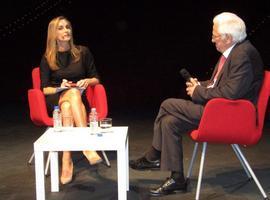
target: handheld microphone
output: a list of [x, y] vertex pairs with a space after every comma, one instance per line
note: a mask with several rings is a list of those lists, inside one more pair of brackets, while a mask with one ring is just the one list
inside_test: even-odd
[[184, 79], [189, 82], [190, 82], [191, 75], [190, 74], [185, 68], [182, 68], [179, 72]]

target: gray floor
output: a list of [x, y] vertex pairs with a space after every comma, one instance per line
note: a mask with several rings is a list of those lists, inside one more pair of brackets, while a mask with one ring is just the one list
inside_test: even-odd
[[[28, 165], [27, 162], [33, 150], [33, 143], [43, 132], [44, 128], [35, 127], [29, 119], [27, 111], [24, 107], [9, 109], [7, 107], [1, 109], [0, 120], [0, 183], [0, 199], [10, 200], [35, 199], [35, 188], [34, 165]], [[234, 154], [230, 146], [222, 145], [215, 145], [211, 144], [208, 147], [201, 193], [201, 199], [214, 200], [252, 200], [263, 199], [259, 191], [253, 181], [248, 182], [245, 174]], [[50, 193], [50, 180], [48, 176], [46, 179], [46, 193], [47, 199], [54, 200], [66, 200], [77, 199], [81, 200], [102, 199], [117, 199], [116, 152], [106, 152], [112, 164], [111, 169], [103, 164], [96, 166], [90, 166], [87, 161], [80, 152], [75, 152], [73, 155], [75, 166], [75, 175], [72, 183], [65, 186], [60, 186], [60, 193]], [[130, 190], [128, 193], [128, 200], [146, 199], [166, 199], [171, 200], [178, 199], [195, 199], [195, 193], [199, 162], [197, 159], [188, 193], [178, 194], [157, 198], [150, 198], [147, 192], [149, 187], [158, 186], [169, 174], [168, 172], [152, 171], [137, 171], [130, 169]], [[129, 126], [129, 139], [130, 159], [136, 158], [144, 153], [148, 148], [151, 142], [153, 117], [154, 115], [134, 116], [117, 114], [113, 115], [114, 125], [122, 125]], [[269, 196], [270, 188], [270, 127], [267, 122], [264, 130], [264, 134], [260, 142], [255, 146], [242, 149], [253, 168], [255, 173]], [[185, 135], [184, 142], [184, 150], [185, 170], [188, 166], [193, 148], [193, 143], [189, 137]]]

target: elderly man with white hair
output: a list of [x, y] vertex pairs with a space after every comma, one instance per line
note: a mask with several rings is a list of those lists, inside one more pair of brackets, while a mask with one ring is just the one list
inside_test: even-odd
[[191, 100], [177, 99], [173, 98], [167, 99], [161, 104], [158, 114], [154, 123], [154, 133], [151, 147], [145, 155], [138, 159], [130, 161], [130, 167], [137, 170], [154, 169], [158, 169], [171, 172], [171, 176], [168, 178], [159, 186], [150, 190], [150, 196], [159, 196], [186, 191], [187, 187], [187, 183], [184, 176], [183, 167], [182, 135], [198, 127], [205, 105], [209, 100], [214, 98], [241, 99], [245, 99], [250, 101], [255, 104], [257, 100], [258, 95], [263, 79], [263, 63], [259, 54], [255, 48], [246, 38], [246, 29], [244, 21], [236, 15], [228, 12], [224, 12], [214, 17], [213, 21], [212, 40], [221, 56], [214, 70], [210, 80], [204, 81], [199, 81], [195, 78], [191, 78], [189, 82], [186, 83], [187, 87], [186, 89], [187, 93], [191, 98]]

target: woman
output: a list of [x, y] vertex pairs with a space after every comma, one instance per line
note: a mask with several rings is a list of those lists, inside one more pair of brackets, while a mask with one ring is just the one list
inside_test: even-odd
[[[85, 106], [88, 105], [84, 91], [82, 94], [78, 88], [86, 88], [98, 84], [99, 80], [95, 66], [93, 57], [87, 47], [81, 46], [76, 46], [73, 42], [72, 29], [71, 24], [63, 15], [52, 19], [48, 26], [46, 51], [42, 58], [40, 66], [41, 82], [41, 86], [45, 95], [47, 104], [48, 112], [52, 113], [54, 105], [59, 105], [63, 116], [72, 116], [75, 126], [80, 127], [87, 127], [87, 112]], [[62, 158], [62, 171], [60, 180], [62, 184], [66, 184], [72, 181], [73, 167], [73, 163], [71, 157], [71, 152], [65, 151]], [[96, 164], [102, 161], [99, 155], [94, 151], [85, 151], [83, 152], [91, 165]], [[65, 127], [65, 118], [63, 118], [63, 124]], [[63, 90], [63, 89], [68, 87], [68, 89]]]

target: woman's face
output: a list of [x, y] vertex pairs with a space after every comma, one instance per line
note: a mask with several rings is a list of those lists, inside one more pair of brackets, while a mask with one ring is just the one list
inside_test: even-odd
[[57, 25], [56, 36], [56, 40], [60, 42], [66, 42], [70, 41], [72, 33], [70, 24], [65, 19], [61, 19], [63, 20], [60, 20], [58, 26]]

